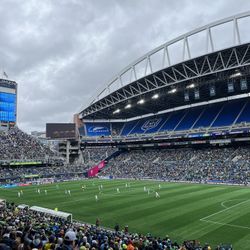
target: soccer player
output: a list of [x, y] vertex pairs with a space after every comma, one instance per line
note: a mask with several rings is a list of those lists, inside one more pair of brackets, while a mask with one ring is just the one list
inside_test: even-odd
[[159, 189], [161, 189], [161, 185], [159, 183]]
[[39, 189], [37, 191], [40, 195], [40, 189]]
[[96, 194], [95, 197], [96, 203], [98, 200], [98, 196]]
[[47, 195], [47, 190], [43, 191], [45, 192], [45, 195]]
[[155, 196], [156, 198], [160, 198], [160, 196], [158, 192], [155, 192]]
[[103, 189], [103, 185], [101, 183], [101, 189]]
[[144, 187], [144, 192], [148, 191], [147, 190], [145, 186]]
[[71, 191], [69, 189], [68, 192], [69, 196], [71, 196]]
[[21, 194], [22, 193], [18, 192], [18, 196], [20, 199]]
[[127, 182], [125, 185], [126, 189], [128, 186]]
[[20, 194], [23, 195], [23, 191], [21, 189]]
[[118, 187], [117, 189], [117, 193], [120, 193], [120, 191]]

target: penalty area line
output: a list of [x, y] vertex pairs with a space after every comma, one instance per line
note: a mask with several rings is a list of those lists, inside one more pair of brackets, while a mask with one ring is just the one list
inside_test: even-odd
[[224, 204], [231, 201], [237, 201], [241, 200], [246, 201], [245, 199], [232, 199], [230, 200], [226, 200], [222, 202], [221, 201], [221, 206], [225, 208], [227, 208], [229, 207]]
[[250, 201], [250, 199], [249, 199], [247, 200], [246, 200], [242, 202], [236, 204], [232, 206], [226, 208], [214, 213], [200, 219], [201, 220], [206, 220], [206, 219], [218, 214], [219, 214], [233, 208], [245, 203]]
[[224, 223], [211, 220], [207, 219], [213, 216], [221, 213], [238, 206], [242, 204], [246, 203], [250, 201], [250, 199], [248, 199], [229, 207], [226, 207], [226, 208], [219, 211], [215, 213], [209, 215], [200, 219], [200, 221], [210, 223], [219, 225], [232, 227], [237, 228], [247, 229], [250, 230], [250, 227], [246, 226], [236, 225], [237, 224]]
[[228, 226], [238, 228], [246, 229], [250, 230], [250, 227], [238, 225], [226, 223], [223, 223], [210, 220], [202, 219], [200, 219], [200, 221], [210, 223], [224, 226]]

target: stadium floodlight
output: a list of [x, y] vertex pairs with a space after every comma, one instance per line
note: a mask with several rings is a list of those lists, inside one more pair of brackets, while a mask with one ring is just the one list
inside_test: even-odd
[[152, 97], [152, 99], [158, 99], [159, 98], [159, 94], [154, 94]]
[[232, 78], [233, 78], [241, 76], [243, 74], [241, 72], [237, 72], [233, 74], [229, 77]]
[[114, 111], [113, 114], [116, 114], [120, 112], [120, 109], [118, 109]]
[[191, 84], [186, 86], [186, 88], [190, 89], [195, 87], [195, 84], [193, 83]]
[[168, 91], [168, 93], [172, 93], [172, 94], [176, 92], [178, 90], [175, 88], [172, 89]]
[[145, 102], [145, 100], [144, 99], [140, 99], [137, 103], [138, 104], [144, 104]]
[[125, 109], [128, 109], [132, 107], [132, 105], [131, 104], [127, 104], [125, 107]]

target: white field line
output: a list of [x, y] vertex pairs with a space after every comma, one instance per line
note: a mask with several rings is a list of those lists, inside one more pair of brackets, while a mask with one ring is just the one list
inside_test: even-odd
[[226, 226], [234, 227], [237, 228], [250, 229], [250, 227], [238, 225], [225, 223], [217, 222], [209, 220], [204, 219], [200, 219], [201, 221], [210, 223], [215, 224]]
[[221, 213], [225, 211], [233, 208], [240, 205], [250, 201], [250, 199], [246, 200], [242, 202], [236, 204], [230, 207], [228, 207], [215, 213], [209, 215], [200, 219], [200, 220], [204, 220], [217, 214]]
[[245, 199], [231, 199], [233, 200], [228, 200], [221, 202], [221, 206], [225, 208], [228, 208], [228, 206], [224, 205], [226, 203], [232, 201], [240, 200], [244, 200], [245, 202]]
[[[217, 222], [212, 220], [207, 219], [217, 214], [219, 214], [233, 208], [250, 201], [250, 199], [247, 200], [243, 200], [245, 201], [236, 204], [230, 207], [226, 207], [226, 208], [215, 213], [209, 215], [200, 219], [200, 221], [206, 222], [219, 225], [228, 226], [237, 228], [250, 229], [250, 227], [238, 225], [226, 223]], [[225, 201], [221, 203], [222, 207], [224, 205], [223, 203], [227, 201]], [[232, 200], [227, 200], [230, 201]]]

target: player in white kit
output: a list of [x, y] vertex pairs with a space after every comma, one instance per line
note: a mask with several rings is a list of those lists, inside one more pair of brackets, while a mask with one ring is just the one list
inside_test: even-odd
[[160, 198], [160, 196], [158, 192], [155, 192], [155, 196], [156, 198]]

